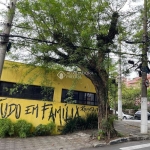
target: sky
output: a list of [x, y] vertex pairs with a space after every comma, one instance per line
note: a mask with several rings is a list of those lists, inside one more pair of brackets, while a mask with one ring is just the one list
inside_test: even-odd
[[[126, 11], [127, 10], [131, 8], [135, 8], [134, 7], [139, 5], [143, 5], [144, 0], [127, 0], [127, 2], [123, 9], [124, 10]], [[7, 4], [8, 6], [9, 0], [0, 0], [0, 13], [2, 9], [6, 9]], [[137, 72], [133, 72], [127, 77], [130, 79], [131, 79], [138, 76], [138, 73]], [[5, 19], [0, 16], [0, 22], [3, 22], [4, 20]], [[0, 29], [2, 29], [2, 25], [0, 23]], [[116, 1], [114, 0], [112, 0], [114, 1]], [[117, 1], [119, 0], [116, 0]]]
[[[7, 10], [7, 7], [6, 7], [8, 3], [8, 0], [0, 0], [0, 12], [3, 10]], [[3, 19], [0, 15], [0, 22], [4, 21], [4, 17]], [[0, 23], [0, 28], [1, 30], [2, 26]]]
[[4, 5], [8, 4], [8, 0], [0, 0], [0, 9], [7, 7]]

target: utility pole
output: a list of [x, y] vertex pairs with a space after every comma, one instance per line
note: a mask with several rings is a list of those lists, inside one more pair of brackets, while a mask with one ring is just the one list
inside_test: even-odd
[[143, 25], [143, 40], [144, 44], [143, 42], [142, 57], [142, 82], [141, 86], [142, 90], [141, 95], [141, 133], [143, 134], [147, 134], [148, 130], [148, 123], [147, 119], [148, 121], [147, 114], [147, 88], [146, 84], [147, 78], [147, 73], [146, 69], [148, 65], [147, 62], [147, 49], [148, 47], [147, 42], [148, 38], [147, 29], [147, 0], [144, 0], [144, 10]]
[[14, 16], [15, 12], [15, 8], [17, 0], [10, 0], [8, 8], [8, 11], [6, 20], [4, 22], [3, 29], [2, 33], [4, 35], [1, 37], [0, 46], [0, 78], [1, 80], [2, 71], [5, 58], [6, 50], [7, 52], [7, 47], [10, 43], [9, 42], [9, 36], [11, 28], [12, 23]]
[[121, 41], [120, 38], [118, 44], [119, 42], [119, 59], [118, 72], [119, 72], [118, 79], [118, 120], [122, 120], [122, 93], [121, 80], [122, 80], [121, 77]]

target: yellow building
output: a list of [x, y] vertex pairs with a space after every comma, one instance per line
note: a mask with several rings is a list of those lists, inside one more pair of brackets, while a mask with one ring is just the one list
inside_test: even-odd
[[[51, 121], [54, 121], [58, 126], [62, 126], [64, 124], [68, 117], [83, 116], [87, 113], [89, 113], [93, 111], [97, 111], [97, 106], [95, 91], [94, 87], [90, 80], [84, 76], [82, 72], [68, 72], [58, 69], [43, 68], [41, 67], [8, 61], [5, 61], [1, 79], [0, 84], [0, 118], [9, 118], [14, 122], [19, 119], [23, 119], [31, 123], [35, 126], [42, 124], [46, 124]], [[66, 100], [71, 100], [71, 101], [66, 102]]]

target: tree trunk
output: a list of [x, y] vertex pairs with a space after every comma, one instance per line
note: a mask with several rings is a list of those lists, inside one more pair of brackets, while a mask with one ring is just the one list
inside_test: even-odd
[[96, 95], [98, 106], [98, 129], [101, 129], [102, 128], [101, 124], [102, 126], [101, 122], [102, 124], [102, 119], [107, 119], [107, 110], [109, 107], [107, 101], [108, 103], [108, 77], [106, 73], [104, 77], [103, 75], [103, 78], [102, 78], [98, 76], [95, 77], [91, 79], [92, 82], [94, 86], [96, 91]]
[[106, 111], [107, 112], [106, 110], [107, 104], [106, 105], [107, 101], [108, 97], [107, 98], [106, 92], [107, 90], [103, 87], [100, 85], [96, 87], [96, 93], [98, 105], [98, 129], [101, 129], [101, 125], [102, 119], [103, 119], [107, 117]]
[[97, 97], [98, 107], [98, 130], [101, 129], [103, 130], [104, 135], [103, 135], [106, 141], [109, 142], [111, 137], [115, 137], [117, 136], [117, 132], [114, 127], [113, 123], [114, 119], [113, 116], [109, 115], [109, 111], [110, 109], [108, 99], [108, 77], [106, 72], [103, 72], [103, 76], [101, 73], [102, 76], [97, 76], [91, 79], [91, 80], [95, 87]]

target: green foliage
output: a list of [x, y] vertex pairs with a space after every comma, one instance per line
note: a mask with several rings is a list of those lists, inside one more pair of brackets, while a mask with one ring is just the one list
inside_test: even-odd
[[54, 122], [50, 122], [52, 123], [48, 123], [47, 125], [39, 124], [35, 129], [34, 134], [37, 136], [45, 136], [53, 134], [55, 132], [56, 126]]
[[52, 97], [54, 89], [55, 88], [49, 87], [41, 87], [42, 90], [41, 93], [43, 97], [43, 101], [44, 100], [52, 101], [53, 97]]
[[102, 136], [103, 132], [103, 130], [101, 129], [98, 130], [98, 135], [101, 136]]
[[27, 122], [28, 121], [22, 120], [20, 120], [16, 122], [15, 125], [15, 134], [20, 137], [23, 138], [31, 136], [32, 124]]
[[25, 85], [17, 83], [18, 84], [14, 84], [12, 88], [8, 87], [10, 88], [5, 88], [5, 91], [9, 92], [9, 95], [21, 94], [24, 89], [27, 89], [27, 85]]
[[136, 106], [135, 103], [136, 99], [140, 99], [141, 91], [141, 89], [137, 87], [138, 88], [134, 87], [135, 88], [129, 87], [131, 88], [123, 86], [122, 91], [122, 98], [123, 104], [122, 102], [123, 108], [124, 109], [133, 109], [137, 110], [139, 107], [140, 106]]
[[98, 130], [98, 137], [97, 137], [99, 141], [103, 136], [103, 134], [104, 134], [102, 129]]
[[133, 103], [126, 103], [128, 104], [123, 104], [122, 107], [124, 109], [134, 109], [134, 111], [136, 111], [140, 109], [141, 105], [139, 104], [140, 105], [136, 105]]
[[65, 125], [62, 131], [62, 134], [71, 133], [75, 131], [83, 129], [86, 125], [86, 123], [85, 118], [78, 117], [70, 118], [72, 117], [68, 118], [68, 120], [67, 120]]
[[75, 98], [74, 100], [73, 95], [74, 91], [73, 91], [75, 88], [78, 82], [78, 80], [76, 77], [72, 82], [72, 84], [70, 88], [67, 93], [67, 98], [63, 101], [67, 103], [73, 103], [71, 104], [75, 103]]
[[67, 95], [68, 96], [64, 101], [64, 102], [69, 103], [74, 103], [73, 96], [73, 90], [68, 90]]
[[49, 124], [43, 125], [41, 124], [37, 126], [37, 127], [33, 129], [33, 128], [32, 124], [27, 122], [28, 121], [23, 120], [19, 120], [15, 123], [12, 123], [10, 119], [0, 119], [0, 136], [1, 138], [11, 136], [19, 136], [21, 138], [29, 137], [34, 135], [36, 136], [40, 136], [51, 135], [55, 133], [56, 131], [56, 124], [53, 122], [47, 123]]
[[[102, 95], [97, 97], [99, 103], [108, 99], [107, 94], [108, 96], [108, 68], [107, 59], [108, 49], [111, 49], [111, 52], [119, 50], [113, 48], [115, 35], [118, 34], [118, 17], [122, 6], [124, 6], [124, 1], [118, 1], [114, 3], [110, 0], [99, 1], [93, 0], [88, 1], [82, 0], [60, 0], [62, 1], [55, 0], [51, 0], [51, 2], [48, 0], [36, 0], [32, 1], [26, 0], [21, 0], [17, 3], [18, 13], [16, 13], [24, 19], [19, 19], [16, 21], [14, 21], [18, 27], [20, 23], [20, 28], [16, 30], [18, 34], [22, 35], [23, 32], [28, 37], [39, 39], [31, 43], [31, 40], [26, 39], [22, 45], [23, 49], [27, 46], [30, 56], [33, 56], [33, 60], [29, 57], [30, 62], [31, 60], [37, 65], [43, 65], [43, 63], [47, 63], [47, 67], [51, 67], [51, 63], [55, 63], [66, 66], [78, 66], [83, 71], [88, 71], [93, 73], [93, 76], [87, 76], [92, 82], [99, 93], [103, 93]], [[104, 108], [98, 108], [102, 113], [106, 113]], [[21, 49], [20, 39], [18, 41], [19, 49]], [[125, 16], [130, 16], [127, 12]], [[18, 58], [23, 58], [18, 55]], [[96, 83], [101, 83], [100, 85]]]
[[102, 121], [102, 125], [103, 135], [105, 137], [109, 140], [111, 136], [112, 137], [117, 136], [117, 132], [114, 128], [114, 124], [113, 124], [115, 119], [116, 119], [118, 118], [114, 115], [109, 115], [107, 119], [103, 119]]
[[55, 133], [56, 129], [56, 124], [53, 122], [51, 122], [47, 124], [47, 127], [50, 132], [50, 135], [54, 133]]
[[10, 119], [0, 119], [0, 137], [3, 137], [10, 136], [14, 135], [14, 126]]
[[117, 99], [118, 97], [117, 96], [118, 86], [116, 82], [115, 78], [111, 79], [109, 79], [109, 91], [108, 92], [109, 96], [108, 94], [109, 98], [109, 104], [111, 108], [115, 108], [116, 106]]
[[62, 131], [62, 134], [71, 133], [75, 131], [83, 130], [88, 129], [94, 129], [98, 127], [97, 124], [98, 126], [98, 118], [96, 113], [90, 113], [88, 114], [84, 117], [78, 117], [70, 118], [72, 117], [68, 118], [68, 121], [67, 119], [66, 123]]
[[34, 134], [37, 136], [44, 136], [48, 134], [48, 130], [46, 125], [40, 124], [36, 127], [35, 128]]
[[92, 112], [94, 113], [90, 113], [86, 114], [86, 128], [89, 129], [94, 129], [98, 128], [98, 116], [96, 112]]
[[[45, 54], [42, 56], [46, 56], [50, 57], [49, 52], [50, 54], [54, 53], [54, 55], [60, 56], [58, 60], [52, 59], [51, 60], [52, 63], [57, 63], [61, 65], [68, 66], [78, 66], [82, 65], [82, 67], [88, 69], [87, 64], [87, 58], [90, 60], [94, 56], [97, 60], [96, 55], [98, 58], [97, 52], [100, 48], [97, 48], [97, 40], [96, 38], [98, 34], [103, 36], [107, 35], [110, 28], [110, 22], [112, 18], [112, 13], [117, 10], [111, 11], [110, 7], [110, 3], [105, 1], [99, 2], [94, 0], [88, 1], [81, 1], [64, 0], [60, 1], [56, 0], [52, 0], [50, 4], [48, 0], [42, 0], [34, 1], [20, 0], [17, 4], [17, 12], [21, 16], [25, 19], [17, 19], [16, 24], [23, 28], [17, 29], [19, 33], [25, 32], [27, 36], [40, 39], [45, 41], [49, 39], [56, 42], [49, 42], [52, 44], [46, 44], [48, 43], [38, 41], [32, 44], [31, 44], [26, 40], [24, 45], [23, 43], [23, 47], [28, 43], [31, 51], [32, 55], [36, 57], [38, 53]], [[42, 65], [43, 61], [47, 62], [47, 59], [42, 59], [38, 56], [37, 59], [32, 59], [36, 63]], [[105, 40], [104, 44], [101, 45], [107, 49], [109, 44], [110, 47], [110, 42], [107, 46], [107, 41]], [[59, 48], [63, 49], [64, 53], [60, 51]], [[70, 57], [64, 57], [66, 53]], [[49, 62], [47, 65], [52, 66]], [[21, 46], [20, 42], [17, 46]], [[104, 38], [101, 42], [103, 43]], [[110, 13], [105, 13], [108, 11]], [[62, 39], [61, 41], [58, 39]]]

